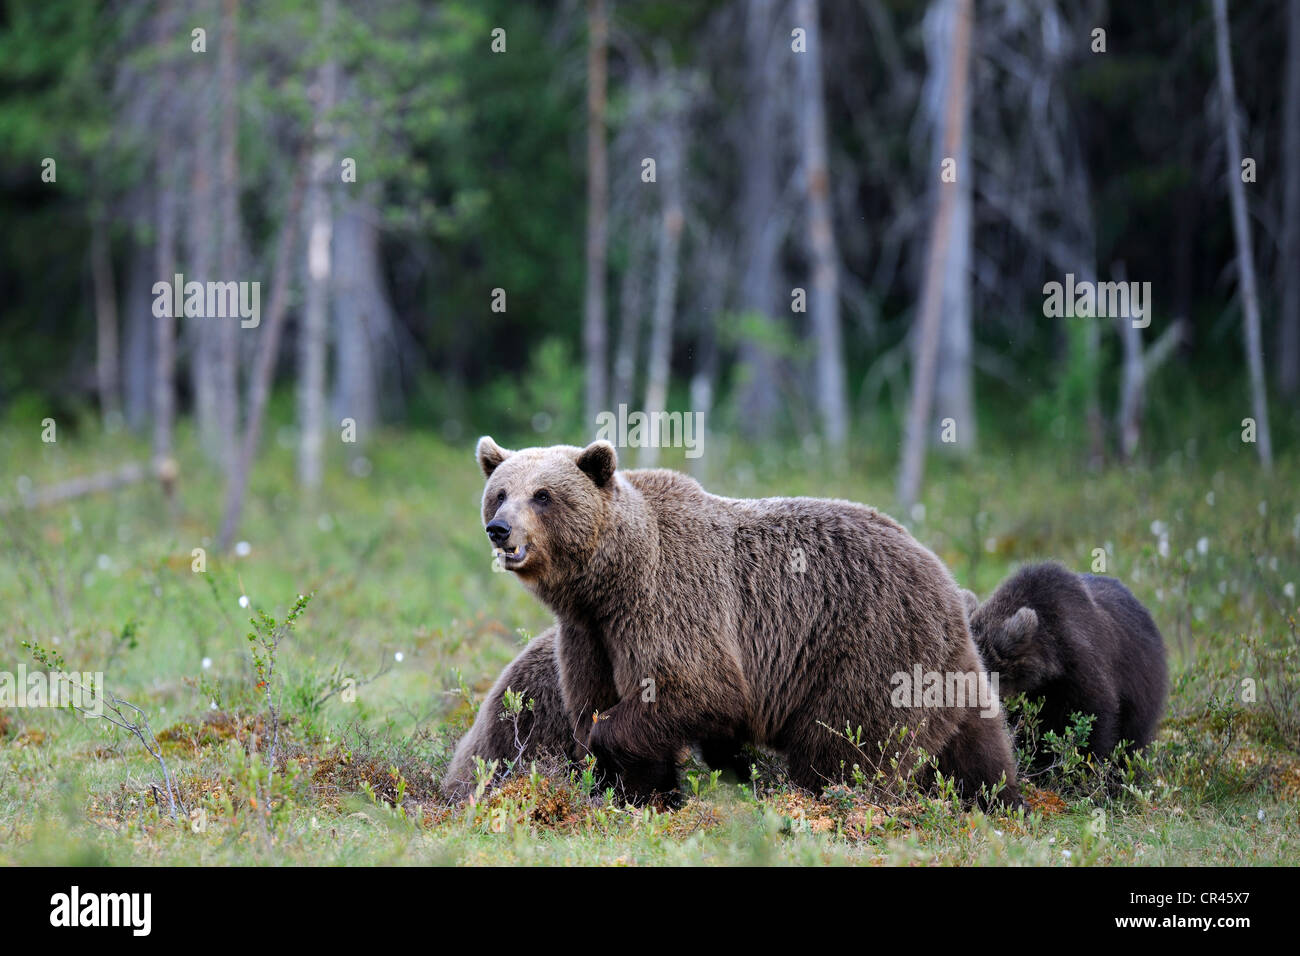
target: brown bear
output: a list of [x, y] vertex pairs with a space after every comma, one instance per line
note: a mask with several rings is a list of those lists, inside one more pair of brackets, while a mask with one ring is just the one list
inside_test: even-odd
[[[1076, 573], [1055, 562], [1027, 566], [1002, 583], [983, 605], [967, 591], [971, 629], [989, 670], [999, 674], [999, 692], [1005, 697], [1020, 693], [1044, 700], [1038, 719], [1041, 731], [1064, 733], [1072, 713], [1096, 715], [1086, 750], [1099, 757], [1109, 757], [1122, 739], [1131, 751], [1145, 746], [1154, 736], [1166, 696], [1167, 670], [1164, 642], [1146, 607], [1116, 578]], [[1039, 753], [1034, 764], [1041, 767], [1046, 757]]]
[[708, 494], [694, 479], [668, 470], [621, 471], [610, 442], [507, 451], [486, 436], [477, 443], [477, 458], [486, 480], [481, 519], [503, 565], [556, 614], [560, 692], [576, 738], [637, 802], [676, 790], [676, 753], [695, 740], [717, 753], [729, 742], [764, 744], [786, 756], [793, 781], [814, 791], [847, 775], [855, 764], [873, 774], [881, 742], [902, 725], [915, 730], [915, 741], [970, 799], [1004, 784], [1002, 800], [1018, 803], [1013, 757], [1003, 715], [972, 700], [944, 701], [916, 710], [895, 707], [890, 690], [901, 674], [983, 675], [958, 590], [946, 567], [896, 522], [868, 507], [844, 501], [801, 498], [733, 499]]
[[[508, 761], [522, 767], [534, 759], [548, 755], [572, 758], [577, 756], [573, 726], [567, 715], [560, 692], [555, 650], [556, 628], [551, 627], [531, 640], [501, 674], [488, 692], [470, 729], [458, 744], [441, 784], [443, 794], [454, 800], [463, 800], [473, 792], [477, 784], [475, 755], [487, 762], [498, 761], [496, 776], [504, 772]], [[516, 719], [506, 716], [504, 697], [507, 689], [520, 693], [531, 706], [526, 706]]]

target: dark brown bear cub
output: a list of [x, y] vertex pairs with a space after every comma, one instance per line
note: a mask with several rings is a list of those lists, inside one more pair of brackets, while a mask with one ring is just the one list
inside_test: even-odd
[[1130, 750], [1143, 747], [1154, 737], [1166, 696], [1167, 675], [1164, 642], [1149, 612], [1118, 579], [1074, 572], [1054, 562], [1025, 567], [999, 586], [991, 597], [971, 612], [971, 629], [989, 671], [999, 673], [999, 691], [1004, 698], [1019, 693], [1044, 700], [1039, 716], [1040, 730], [1064, 733], [1072, 713], [1096, 715], [1086, 750], [1099, 757], [1108, 757], [1121, 740], [1128, 741]]
[[697, 741], [718, 761], [734, 743], [767, 746], [786, 756], [793, 781], [813, 791], [848, 776], [856, 764], [871, 778], [884, 740], [900, 726], [915, 730], [915, 741], [970, 800], [1004, 785], [1002, 800], [1018, 803], [1014, 759], [999, 703], [959, 696], [905, 710], [890, 701], [893, 683], [914, 673], [959, 684], [983, 676], [958, 589], [946, 567], [896, 522], [870, 508], [848, 502], [805, 498], [733, 499], [710, 494], [688, 476], [665, 470], [621, 470], [609, 442], [509, 451], [483, 437], [476, 452], [486, 483], [481, 507], [484, 527], [505, 568], [554, 612], [557, 619], [556, 656], [561, 698], [575, 738], [627, 797], [637, 802], [676, 791], [676, 754]]

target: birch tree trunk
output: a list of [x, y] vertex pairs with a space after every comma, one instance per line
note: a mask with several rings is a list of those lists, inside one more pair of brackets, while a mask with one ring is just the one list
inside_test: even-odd
[[[221, 101], [220, 158], [220, 213], [221, 235], [220, 254], [221, 282], [240, 281], [240, 235], [238, 159], [238, 94], [237, 57], [239, 0], [223, 0], [218, 76]], [[239, 423], [238, 364], [238, 336], [241, 326], [238, 316], [217, 317], [209, 316], [208, 321], [216, 330], [215, 394], [222, 461], [228, 481], [233, 480], [236, 467]]]
[[803, 158], [807, 179], [807, 248], [813, 272], [810, 307], [816, 346], [816, 396], [824, 434], [836, 457], [842, 454], [847, 439], [848, 417], [839, 309], [838, 253], [835, 242], [829, 188], [829, 172], [822, 77], [822, 50], [817, 0], [797, 0], [796, 22], [806, 30], [807, 51], [798, 57], [801, 108]]
[[[929, 243], [918, 317], [919, 330], [916, 366], [914, 374], [899, 477], [898, 496], [903, 507], [909, 507], [916, 501], [923, 477], [940, 332], [942, 297], [957, 199], [955, 183], [941, 183]], [[963, 148], [965, 132], [967, 78], [972, 22], [971, 0], [956, 0], [945, 105], [943, 152], [945, 156], [959, 156]], [[960, 182], [963, 174], [959, 168], [957, 177]]]
[[121, 421], [118, 322], [115, 281], [112, 266], [107, 226], [104, 217], [99, 216], [92, 225], [91, 250], [91, 266], [97, 336], [96, 363], [97, 390], [103, 422], [106, 431], [116, 430]]
[[[328, 321], [331, 269], [332, 211], [326, 184], [333, 170], [329, 113], [333, 109], [338, 67], [330, 59], [319, 69], [311, 180], [307, 196], [307, 286], [299, 348], [298, 414], [300, 431], [298, 473], [300, 484], [312, 493], [320, 486], [323, 472], [323, 459]], [[333, 3], [325, 9], [325, 20], [332, 23]]]
[[[171, 283], [177, 270], [177, 186], [175, 170], [187, 154], [187, 149], [171, 150], [171, 141], [176, 130], [174, 96], [175, 72], [170, 63], [164, 68], [159, 137], [154, 157], [157, 186], [155, 209], [155, 226], [156, 238], [154, 268], [156, 280]], [[152, 318], [154, 331], [153, 426], [152, 447], [155, 468], [161, 471], [172, 457], [175, 410], [175, 366], [177, 317], [168, 310], [166, 316]], [[160, 51], [165, 49], [170, 40], [175, 21], [170, 3], [166, 2], [161, 6], [156, 22], [155, 42]], [[164, 483], [165, 492], [170, 495], [171, 483]]]
[[[954, 191], [954, 207], [943, 280], [938, 349], [936, 362], [934, 408], [929, 435], [930, 444], [954, 453], [965, 454], [974, 449], [976, 434], [973, 374], [973, 347], [971, 303], [972, 204], [973, 178], [968, 138], [963, 138], [958, 154], [945, 153], [945, 102], [957, 8], [955, 0], [936, 0], [930, 6], [923, 25], [924, 42], [929, 66], [924, 95], [925, 111], [932, 134], [932, 163], [939, 169], [946, 160], [954, 160], [955, 182], [940, 183], [940, 188]], [[943, 441], [945, 418], [953, 421], [955, 441]], [[970, 123], [970, 95], [964, 105], [963, 129]]]
[[277, 242], [273, 277], [265, 323], [261, 327], [262, 338], [249, 382], [246, 423], [237, 454], [237, 463], [233, 480], [228, 483], [222, 524], [219, 536], [219, 548], [224, 551], [230, 547], [241, 516], [252, 465], [259, 445], [266, 406], [269, 398], [289, 301], [290, 281], [296, 259], [299, 226], [309, 158], [305, 150], [294, 165], [297, 170]]
[[1257, 448], [1260, 461], [1267, 470], [1272, 466], [1272, 455], [1262, 351], [1258, 297], [1246, 198], [1242, 176], [1242, 154], [1237, 117], [1237, 105], [1230, 50], [1230, 39], [1225, 0], [1213, 0], [1219, 90], [1224, 126], [1225, 151], [1228, 162], [1228, 181], [1237, 254], [1237, 268], [1242, 300], [1245, 346], [1250, 379], [1252, 409], [1256, 424]]
[[703, 481], [707, 462], [714, 460], [703, 452], [714, 444], [710, 426], [720, 355], [717, 334], [717, 325], [723, 313], [727, 294], [727, 278], [732, 268], [732, 249], [722, 229], [715, 229], [704, 249], [701, 268], [698, 273], [704, 289], [700, 302], [699, 333], [696, 345], [695, 365], [689, 387], [689, 411], [700, 416], [701, 427], [696, 432], [701, 454], [688, 460], [690, 473]]
[[670, 368], [672, 333], [678, 281], [680, 240], [684, 222], [681, 178], [682, 174], [680, 132], [675, 115], [664, 120], [665, 132], [658, 177], [663, 193], [663, 204], [658, 243], [655, 292], [647, 368], [645, 411], [651, 423], [650, 440], [640, 451], [639, 464], [643, 467], [653, 467], [658, 461], [659, 445], [663, 437], [658, 432], [658, 413], [666, 410]]
[[[935, 410], [931, 441], [949, 452], [965, 455], [974, 450], [977, 434], [973, 368], [973, 338], [971, 300], [972, 208], [972, 168], [970, 164], [968, 144], [964, 143], [956, 162], [960, 173], [953, 187], [955, 193], [953, 220], [949, 238], [948, 262], [944, 277], [935, 386]], [[943, 442], [938, 425], [943, 419], [951, 419], [955, 425], [955, 442]]]
[[[122, 376], [123, 415], [128, 428], [135, 433], [143, 433], [149, 421], [152, 398], [154, 363], [154, 335], [151, 294], [154, 252], [153, 248], [133, 241], [124, 297], [125, 307], [123, 319]], [[138, 202], [147, 203], [148, 199], [141, 193]]]
[[608, 22], [605, 0], [587, 0], [588, 31], [587, 160], [588, 169], [586, 259], [583, 336], [585, 360], [585, 428], [594, 428], [597, 415], [608, 403], [606, 288], [608, 177], [606, 134]]
[[[776, 307], [781, 235], [778, 220], [776, 81], [772, 74], [781, 59], [774, 55], [772, 39], [777, 16], [774, 0], [748, 0], [745, 17], [747, 145], [743, 156], [741, 198], [744, 268], [738, 302], [746, 317], [767, 325], [773, 322]], [[751, 440], [767, 434], [778, 410], [777, 359], [762, 335], [749, 335], [740, 345], [740, 361], [748, 377], [741, 394], [741, 431]]]
[[644, 231], [634, 223], [628, 237], [628, 261], [620, 282], [619, 307], [620, 317], [618, 338], [615, 353], [611, 394], [612, 404], [631, 403], [635, 392], [637, 363], [642, 323], [642, 314], [647, 270], [649, 266]]
[[366, 189], [361, 198], [344, 203], [333, 229], [333, 307], [337, 362], [334, 401], [335, 419], [351, 418], [356, 422], [358, 444], [366, 444], [380, 419], [381, 381], [394, 381], [397, 373], [396, 351], [393, 344], [395, 321], [385, 285], [380, 255], [379, 212], [374, 201], [374, 191]]
[[[196, 72], [191, 95], [193, 156], [194, 162], [189, 192], [187, 223], [185, 281], [207, 282], [214, 279], [213, 269], [216, 252], [217, 223], [213, 160], [217, 147], [213, 109], [213, 72], [201, 58], [194, 68]], [[185, 327], [190, 353], [190, 371], [196, 422], [200, 445], [210, 460], [219, 460], [220, 444], [215, 372], [216, 334], [213, 322], [201, 317], [186, 317]]]
[[[1141, 420], [1145, 399], [1145, 371], [1141, 330], [1134, 325], [1130, 308], [1125, 314], [1115, 317], [1122, 345], [1121, 387], [1118, 420], [1122, 458], [1127, 462], [1132, 462], [1139, 446], [1141, 429]], [[1122, 283], [1127, 281], [1126, 270], [1122, 262], [1111, 265], [1111, 280]], [[1146, 309], [1150, 310], [1151, 304], [1146, 302]]]
[[[155, 336], [153, 394], [153, 454], [156, 466], [172, 456], [175, 407], [176, 316], [153, 317]], [[157, 237], [155, 251], [154, 272], [159, 281], [171, 281], [177, 266], [176, 244], [177, 222], [177, 201], [175, 184], [169, 180], [165, 171], [160, 169], [159, 190], [157, 196], [156, 223]], [[167, 162], [160, 155], [159, 164]]]
[[1288, 0], [1287, 54], [1282, 102], [1283, 120], [1283, 229], [1279, 270], [1282, 284], [1278, 366], [1279, 384], [1283, 394], [1294, 398], [1300, 391], [1300, 0]]

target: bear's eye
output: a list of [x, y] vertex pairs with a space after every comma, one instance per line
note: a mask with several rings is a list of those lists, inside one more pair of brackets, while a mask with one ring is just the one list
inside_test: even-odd
[[541, 489], [534, 493], [534, 501], [541, 505], [545, 505], [550, 503], [552, 499], [550, 494], [546, 489]]
[[502, 503], [506, 497], [506, 492], [503, 490], [501, 490], [496, 497], [496, 500], [498, 504]]

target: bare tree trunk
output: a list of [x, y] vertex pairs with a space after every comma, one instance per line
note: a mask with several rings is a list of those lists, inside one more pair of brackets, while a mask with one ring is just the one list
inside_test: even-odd
[[395, 373], [394, 319], [384, 282], [379, 253], [378, 210], [367, 197], [344, 203], [332, 230], [333, 246], [332, 259], [333, 303], [337, 364], [333, 406], [336, 420], [351, 418], [356, 422], [358, 443], [365, 444], [380, 419], [380, 383], [388, 373]]
[[[154, 337], [151, 296], [154, 250], [139, 243], [133, 243], [125, 293], [125, 309], [123, 321], [122, 370], [123, 413], [127, 427], [137, 433], [143, 432], [149, 420], [152, 396], [154, 363], [153, 359]], [[147, 202], [142, 193], [137, 193], [140, 202]]]
[[[928, 442], [951, 453], [966, 454], [974, 449], [976, 436], [973, 375], [973, 346], [971, 304], [971, 268], [973, 169], [969, 160], [969, 141], [964, 138], [958, 154], [945, 153], [945, 116], [952, 43], [958, 5], [952, 0], [934, 0], [925, 17], [923, 28], [925, 50], [929, 66], [923, 98], [925, 119], [932, 132], [932, 162], [939, 170], [946, 159], [955, 160], [955, 182], [940, 182], [938, 188], [955, 192], [954, 208], [942, 288], [935, 379], [934, 411]], [[946, 418], [955, 425], [954, 441], [944, 441]], [[963, 128], [970, 123], [970, 99], [967, 95]], [[913, 358], [919, 345], [919, 339], [913, 342]]]
[[[160, 121], [162, 134], [158, 140], [155, 155], [157, 186], [155, 213], [156, 237], [154, 271], [158, 281], [172, 283], [177, 265], [177, 185], [173, 171], [179, 158], [184, 155], [184, 149], [172, 151], [170, 140], [176, 131], [174, 93], [175, 71], [169, 62], [164, 69]], [[172, 457], [175, 410], [175, 366], [177, 317], [169, 309], [166, 316], [153, 318], [154, 328], [153, 430], [152, 447], [155, 469], [174, 468]], [[155, 42], [160, 52], [165, 49], [170, 40], [175, 21], [170, 2], [163, 2], [155, 22]], [[170, 496], [171, 483], [164, 483], [165, 492]]]
[[[772, 74], [782, 59], [773, 55], [773, 29], [777, 20], [774, 0], [749, 0], [746, 6], [746, 103], [748, 136], [742, 169], [741, 203], [745, 269], [740, 287], [740, 306], [748, 318], [767, 323], [775, 321], [781, 237], [778, 217], [776, 81]], [[761, 336], [750, 336], [741, 343], [740, 360], [747, 376], [741, 396], [742, 407], [741, 430], [751, 440], [768, 433], [778, 410], [777, 359]]]
[[219, 539], [219, 548], [224, 551], [230, 547], [241, 516], [253, 460], [258, 449], [266, 406], [269, 398], [289, 301], [290, 279], [295, 264], [299, 224], [309, 156], [304, 151], [294, 166], [297, 170], [277, 243], [267, 320], [261, 327], [262, 339], [249, 382], [246, 421], [233, 478], [228, 484], [223, 518]]
[[[238, 201], [238, 97], [237, 56], [239, 0], [223, 0], [222, 33], [218, 64], [218, 79], [221, 99], [220, 162], [221, 282], [239, 281], [240, 219]], [[233, 480], [237, 457], [239, 421], [238, 366], [238, 334], [240, 326], [238, 317], [215, 318], [209, 315], [209, 322], [216, 324], [216, 397], [222, 461], [228, 481]]]
[[113, 431], [120, 425], [121, 417], [118, 329], [116, 293], [106, 221], [98, 216], [92, 226], [91, 249], [91, 265], [97, 335], [96, 367], [97, 389], [105, 430]]
[[[162, 317], [155, 317], [155, 360], [153, 406], [153, 453], [156, 465], [172, 457], [175, 410], [175, 352], [176, 318], [169, 313]], [[168, 177], [166, 170], [160, 168], [157, 201], [157, 239], [154, 271], [161, 281], [171, 281], [176, 269], [177, 199], [175, 185]], [[168, 164], [160, 149], [159, 166]]]
[[[1094, 472], [1104, 465], [1107, 453], [1106, 448], [1105, 423], [1100, 402], [1101, 324], [1095, 319], [1085, 319], [1080, 336], [1067, 335], [1071, 348], [1083, 353], [1071, 355], [1070, 360], [1077, 367], [1082, 367], [1085, 375], [1083, 399], [1085, 424], [1088, 443], [1087, 467]], [[1095, 235], [1089, 225], [1080, 231], [1089, 237], [1086, 248], [1081, 248], [1074, 254], [1082, 281], [1094, 286], [1097, 280], [1097, 271], [1095, 259]], [[1062, 319], [1065, 322], [1081, 320]]]
[[620, 282], [619, 306], [620, 316], [618, 341], [616, 345], [611, 393], [612, 404], [631, 403], [635, 392], [637, 361], [641, 333], [643, 301], [648, 260], [644, 231], [633, 223], [628, 236], [628, 260]]
[[584, 304], [585, 400], [586, 428], [594, 428], [596, 417], [608, 402], [607, 357], [606, 278], [608, 182], [606, 135], [608, 21], [605, 0], [588, 0], [588, 93], [587, 154], [588, 172], [586, 262], [586, 282]]
[[672, 332], [678, 280], [680, 240], [684, 221], [681, 178], [682, 174], [680, 132], [675, 116], [671, 115], [664, 120], [664, 131], [659, 180], [663, 190], [663, 207], [658, 245], [655, 295], [648, 357], [645, 410], [651, 421], [650, 441], [640, 450], [639, 465], [652, 468], [657, 462], [661, 437], [657, 430], [659, 420], [658, 413], [666, 410], [670, 368]]
[[847, 441], [848, 419], [843, 350], [840, 327], [838, 253], [835, 241], [829, 189], [829, 170], [821, 63], [822, 51], [817, 0], [798, 0], [796, 20], [806, 31], [807, 51], [798, 58], [803, 124], [803, 158], [807, 179], [807, 246], [813, 273], [810, 308], [817, 350], [816, 367], [816, 396], [824, 433], [831, 448], [838, 457], [842, 452]]
[[947, 451], [964, 455], [974, 451], [977, 435], [973, 366], [973, 340], [971, 299], [972, 205], [971, 180], [973, 171], [969, 161], [969, 146], [964, 142], [957, 164], [962, 173], [952, 187], [955, 192], [953, 221], [949, 239], [948, 264], [945, 270], [935, 385], [935, 413], [931, 419], [936, 423], [950, 418], [956, 426], [956, 442], [942, 442], [939, 428], [932, 430], [931, 441]]
[[[1145, 391], [1147, 382], [1156, 370], [1173, 353], [1184, 333], [1186, 322], [1177, 318], [1154, 342], [1149, 349], [1144, 349], [1141, 332], [1134, 324], [1131, 308], [1117, 319], [1123, 354], [1118, 424], [1123, 459], [1129, 463], [1135, 459], [1140, 442], [1142, 421], [1145, 407]], [[1127, 282], [1127, 276], [1124, 262], [1112, 265], [1112, 281]]]
[[[201, 60], [196, 64], [191, 106], [193, 122], [192, 143], [194, 162], [189, 194], [191, 203], [186, 217], [187, 227], [185, 280], [205, 283], [214, 279], [213, 268], [216, 254], [217, 217], [213, 160], [217, 147], [213, 112], [212, 71]], [[188, 318], [185, 325], [190, 355], [190, 369], [197, 427], [201, 447], [210, 460], [219, 460], [220, 432], [215, 371], [216, 333], [213, 322], [200, 316]]]
[[1237, 250], [1237, 270], [1241, 288], [1246, 354], [1250, 377], [1252, 407], [1256, 424], [1258, 455], [1266, 470], [1273, 465], [1262, 352], [1258, 298], [1251, 237], [1249, 229], [1247, 202], [1241, 175], [1242, 153], [1237, 118], [1237, 105], [1231, 60], [1229, 29], [1225, 0], [1213, 0], [1219, 87], [1224, 126], [1225, 150], [1228, 161], [1228, 180]]
[[701, 428], [696, 432], [700, 447], [700, 455], [689, 459], [690, 472], [702, 481], [706, 462], [712, 460], [703, 453], [705, 449], [712, 446], [710, 426], [719, 361], [719, 348], [717, 338], [717, 325], [723, 313], [727, 292], [727, 278], [732, 268], [732, 250], [723, 238], [725, 231], [717, 228], [705, 245], [701, 256], [702, 266], [699, 273], [704, 289], [699, 305], [699, 335], [696, 346], [696, 365], [689, 385], [689, 411], [700, 416]]
[[1282, 161], [1284, 165], [1283, 204], [1283, 229], [1279, 269], [1282, 285], [1278, 366], [1279, 384], [1285, 396], [1294, 397], [1300, 392], [1300, 0], [1289, 0], [1287, 52], [1282, 110], [1284, 115]]
[[[943, 287], [957, 197], [954, 183], [941, 184], [929, 242], [925, 276], [918, 312], [919, 342], [900, 471], [898, 497], [904, 508], [916, 502], [923, 476], [931, 402], [934, 393]], [[955, 0], [956, 4], [945, 105], [943, 152], [945, 156], [960, 156], [964, 144], [968, 66], [972, 25], [972, 0]]]
[[[298, 465], [299, 482], [310, 492], [318, 488], [322, 480], [325, 418], [325, 402], [328, 320], [331, 271], [332, 211], [326, 184], [333, 169], [329, 113], [333, 109], [338, 67], [331, 58], [319, 70], [311, 182], [307, 196], [308, 233], [307, 264], [307, 290], [299, 348], [298, 416], [301, 430]], [[325, 19], [332, 24], [333, 3], [325, 10]]]
[[[1122, 346], [1121, 384], [1118, 423], [1122, 457], [1127, 462], [1133, 462], [1140, 441], [1141, 421], [1145, 399], [1145, 371], [1141, 331], [1133, 324], [1131, 310], [1116, 318]], [[1128, 281], [1124, 263], [1114, 263], [1111, 269], [1111, 280], [1122, 283]], [[1145, 307], [1150, 310], [1150, 302]]]

